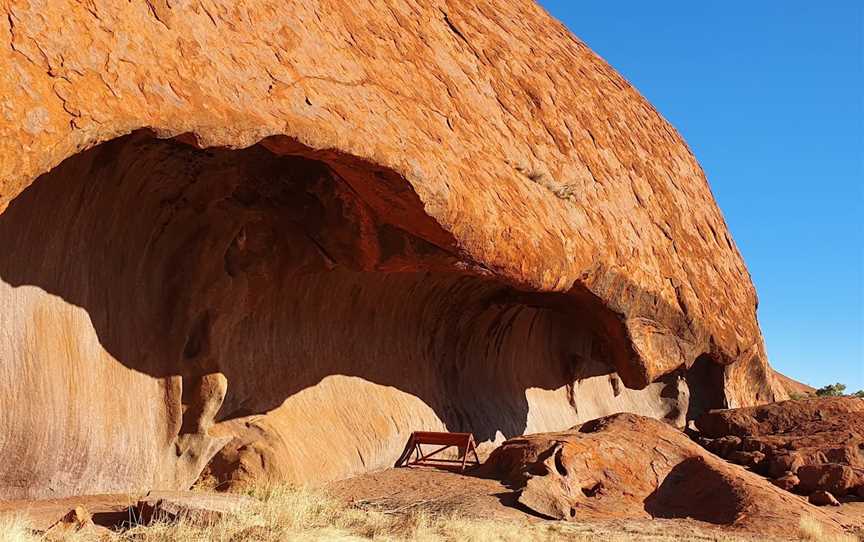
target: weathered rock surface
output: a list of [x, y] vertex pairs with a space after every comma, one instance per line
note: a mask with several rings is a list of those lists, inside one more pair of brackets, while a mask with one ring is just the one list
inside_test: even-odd
[[509, 440], [495, 450], [483, 466], [484, 474], [503, 480], [519, 493], [518, 502], [543, 516], [574, 521], [599, 518], [690, 518], [742, 530], [797, 538], [798, 520], [804, 514], [824, 523], [829, 533], [843, 531], [842, 518], [815, 509], [803, 500], [776, 487], [762, 477], [722, 460], [707, 452], [681, 432], [661, 421], [630, 414], [620, 414], [592, 421], [564, 432], [529, 435]]
[[754, 404], [786, 397], [768, 366], [756, 317], [756, 293], [698, 164], [681, 138], [629, 84], [533, 2], [260, 2], [242, 9], [233, 2], [58, 2], [47, 5], [13, 0], [0, 11], [0, 205], [0, 452], [1, 499], [188, 487], [205, 468], [223, 483], [261, 477], [308, 481], [331, 479], [390, 464], [412, 429], [470, 430], [483, 441], [563, 427], [612, 412], [632, 411], [681, 422], [708, 408]]
[[[838, 497], [856, 493], [859, 487], [864, 487], [864, 400], [853, 397], [815, 398], [737, 409], [711, 411], [700, 416], [696, 421], [706, 447], [718, 455], [736, 463], [749, 466], [771, 478], [777, 479], [778, 486], [807, 495], [819, 490], [827, 491]], [[754, 453], [762, 456], [761, 461], [753, 461]]]

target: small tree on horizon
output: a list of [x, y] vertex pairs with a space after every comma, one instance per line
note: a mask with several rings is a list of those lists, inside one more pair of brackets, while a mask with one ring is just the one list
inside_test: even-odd
[[844, 384], [838, 382], [838, 383], [827, 385], [823, 387], [816, 390], [815, 395], [825, 397], [832, 397], [843, 396], [846, 388]]
[[852, 395], [859, 398], [864, 398], [864, 390], [859, 390]]

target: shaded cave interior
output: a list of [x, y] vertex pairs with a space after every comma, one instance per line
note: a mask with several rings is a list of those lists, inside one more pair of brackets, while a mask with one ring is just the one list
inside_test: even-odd
[[[573, 383], [608, 374], [612, 395], [621, 393], [610, 358], [623, 347], [612, 316], [589, 293], [532, 294], [500, 281], [461, 255], [451, 237], [424, 213], [422, 203], [405, 180], [387, 170], [331, 153], [313, 153], [286, 141], [265, 142], [242, 150], [200, 149], [176, 140], [161, 140], [142, 130], [76, 154], [32, 183], [0, 216], [0, 280], [14, 287], [34, 286], [86, 311], [101, 345], [125, 368], [171, 382], [165, 399], [178, 435], [207, 432], [224, 423], [274, 411], [288, 399], [333, 375], [355, 377], [420, 399], [450, 431], [472, 431], [480, 442], [523, 434], [543, 408], [564, 410], [550, 417], [550, 424], [574, 422], [579, 418]], [[685, 375], [670, 375], [689, 384], [691, 413], [723, 405], [723, 369], [703, 355]], [[334, 419], [348, 427], [353, 397], [324, 397], [316, 404], [323, 429]], [[561, 392], [531, 403], [527, 391], [535, 389]], [[411, 431], [425, 428], [389, 427], [380, 431]], [[386, 403], [378, 415], [387, 422]]]

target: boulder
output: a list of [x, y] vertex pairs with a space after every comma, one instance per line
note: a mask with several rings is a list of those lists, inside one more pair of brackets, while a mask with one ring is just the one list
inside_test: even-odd
[[808, 498], [809, 502], [817, 506], [839, 506], [840, 503], [832, 493], [824, 490], [818, 490], [811, 493]]
[[833, 463], [826, 463], [817, 465], [806, 465], [799, 468], [796, 473], [800, 480], [800, 488], [803, 492], [808, 493], [818, 490], [828, 491], [836, 496], [841, 496], [855, 492], [856, 488], [864, 484], [864, 469], [858, 469], [845, 465]]
[[706, 448], [716, 452], [720, 448], [717, 443], [740, 440], [739, 450], [725, 455], [731, 462], [754, 467], [754, 453], [762, 454], [758, 469], [774, 479], [795, 473], [800, 480], [797, 489], [805, 494], [818, 490], [827, 490], [837, 496], [853, 493], [858, 485], [864, 484], [864, 401], [853, 397], [803, 399], [747, 408], [710, 411], [696, 419], [699, 437], [711, 443]]
[[800, 467], [804, 465], [804, 460], [800, 454], [794, 452], [788, 453], [779, 452], [775, 451], [766, 461], [766, 467], [767, 475], [772, 478], [778, 478], [784, 476], [789, 473], [795, 473]]
[[770, 448], [770, 444], [758, 437], [749, 437], [742, 439], [740, 447], [739, 448], [741, 451], [750, 453], [753, 452], [764, 452]]
[[751, 467], [755, 467], [761, 464], [765, 458], [765, 454], [758, 451], [737, 451], [728, 456], [729, 460], [740, 465]]
[[791, 473], [786, 474], [781, 476], [773, 479], [771, 482], [778, 487], [787, 491], [792, 491], [800, 484], [800, 479], [796, 475]]
[[469, 0], [444, 4], [396, 0], [386, 3], [264, 0], [240, 9], [222, 0], [207, 8], [193, 2], [6, 2], [0, 9], [0, 247], [0, 399], [1, 455], [17, 459], [0, 465], [0, 499], [189, 488], [205, 470], [224, 487], [264, 481], [320, 482], [390, 465], [414, 429], [470, 431], [486, 444], [523, 433], [556, 430], [614, 412], [637, 412], [681, 425], [706, 409], [767, 403], [788, 396], [770, 369], [756, 316], [757, 294], [702, 170], [684, 140], [626, 80], [532, 0]]
[[738, 450], [742, 443], [742, 439], [738, 436], [730, 435], [711, 440], [705, 447], [714, 453], [725, 458]]
[[788, 519], [808, 515], [829, 526], [832, 533], [843, 532], [839, 517], [815, 509], [799, 498], [777, 487], [758, 475], [731, 464], [709, 453], [673, 427], [657, 420], [630, 414], [619, 414], [592, 421], [564, 432], [534, 434], [510, 439], [494, 450], [481, 469], [480, 474], [501, 480], [516, 492], [520, 504], [543, 516], [568, 521], [633, 518], [689, 518], [786, 539], [797, 537], [798, 523]]

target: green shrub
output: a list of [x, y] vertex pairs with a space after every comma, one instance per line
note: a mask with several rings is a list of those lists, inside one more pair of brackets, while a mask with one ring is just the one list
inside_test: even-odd
[[846, 388], [845, 384], [838, 383], [827, 385], [823, 387], [816, 390], [816, 395], [824, 397], [832, 397], [843, 396]]

